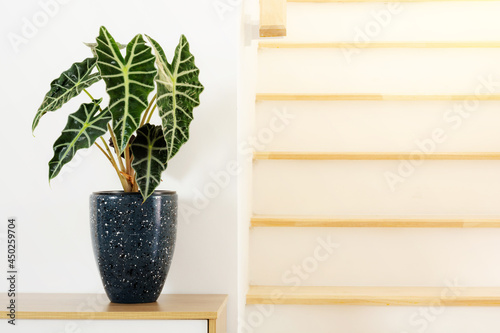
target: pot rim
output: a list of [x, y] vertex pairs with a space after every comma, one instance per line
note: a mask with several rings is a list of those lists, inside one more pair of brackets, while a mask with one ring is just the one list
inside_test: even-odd
[[[92, 195], [136, 195], [141, 196], [141, 192], [126, 192], [122, 190], [110, 190], [108, 191], [102, 191], [92, 192]], [[150, 195], [153, 196], [172, 195], [176, 195], [176, 191], [166, 190], [156, 190]]]

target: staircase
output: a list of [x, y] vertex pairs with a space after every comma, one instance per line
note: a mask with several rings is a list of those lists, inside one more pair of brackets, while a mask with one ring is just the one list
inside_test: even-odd
[[260, 39], [257, 43], [257, 88], [255, 107], [255, 137], [252, 178], [252, 212], [249, 240], [249, 286], [241, 332], [272, 333], [326, 332], [372, 333], [471, 332], [492, 333], [500, 330], [500, 138], [500, 1], [409, 1], [260, 0]]

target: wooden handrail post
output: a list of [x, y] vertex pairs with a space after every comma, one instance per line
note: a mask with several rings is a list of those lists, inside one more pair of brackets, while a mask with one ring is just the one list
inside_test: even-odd
[[260, 0], [260, 25], [259, 29], [260, 33], [260, 37], [279, 37], [286, 36], [286, 0]]

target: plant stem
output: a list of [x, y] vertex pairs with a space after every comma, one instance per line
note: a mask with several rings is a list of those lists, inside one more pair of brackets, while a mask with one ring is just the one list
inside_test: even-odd
[[129, 145], [128, 143], [124, 152], [126, 158], [127, 168], [123, 163], [123, 161], [120, 152], [119, 154], [120, 149], [117, 149], [118, 145], [117, 142], [116, 137], [110, 125], [108, 123], [108, 128], [110, 132], [114, 147], [115, 147], [115, 152], [117, 156], [119, 164], [120, 164], [121, 172], [120, 171], [121, 176], [125, 178], [126, 180], [125, 184], [122, 183], [125, 192], [131, 192], [133, 191], [133, 187], [134, 179], [130, 173], [127, 161], [127, 155], [129, 155]]
[[136, 191], [138, 190], [134, 190], [137, 188], [135, 180], [135, 170], [133, 169], [131, 164], [133, 159], [133, 156], [130, 155], [130, 143], [129, 143], [126, 148], [125, 153], [125, 160], [126, 164], [127, 172], [130, 177], [130, 180], [132, 187], [131, 191]]
[[109, 146], [105, 140], [104, 141], [103, 137], [100, 137], [100, 138], [106, 149], [106, 150], [112, 161], [113, 165], [117, 167], [117, 163], [116, 162]]
[[[111, 163], [117, 173], [123, 188], [125, 192], [129, 192], [133, 191], [134, 187], [134, 179], [132, 174], [131, 176], [131, 168], [127, 162], [127, 168], [124, 166], [123, 161], [119, 152], [120, 151], [118, 147], [116, 137], [112, 127], [108, 124], [107, 126], [111, 136], [113, 144], [115, 148], [114, 150], [117, 157], [120, 168], [120, 170], [114, 158], [110, 148], [106, 142], [101, 136], [101, 139], [107, 151], [107, 154], [104, 150], [97, 142], [95, 143], [98, 147], [105, 155]], [[85, 89], [83, 89], [92, 101], [96, 99]], [[129, 145], [127, 145], [126, 154], [125, 152], [126, 158], [128, 154]], [[99, 105], [100, 112], [103, 112], [102, 108]]]
[[[135, 179], [136, 173], [134, 169], [132, 169], [132, 177], [134, 181], [133, 184], [132, 188], [132, 192], [139, 192], [138, 184]], [[131, 159], [131, 163], [132, 162], [134, 158], [132, 155]]]
[[[127, 181], [122, 175], [112, 156], [113, 155], [108, 155], [100, 145], [96, 142], [94, 144], [96, 145], [107, 158], [110, 162], [115, 170], [124, 189], [129, 186]], [[104, 143], [106, 142], [103, 139]]]
[[95, 100], [91, 94], [85, 89], [82, 90], [89, 96], [89, 97], [93, 102]]
[[110, 133], [114, 147], [115, 152], [117, 156], [121, 171], [126, 172], [126, 170], [119, 152], [120, 152], [117, 142], [116, 137], [113, 130], [109, 124], [108, 125], [108, 129], [110, 132]]
[[110, 155], [108, 155], [108, 153], [96, 142], [94, 143], [107, 158], [111, 163], [113, 166], [114, 168], [115, 164], [112, 160]]
[[[149, 104], [145, 112], [144, 113], [143, 117], [140, 123], [139, 127], [142, 127], [146, 122], [146, 120], [148, 116], [149, 111], [151, 110], [151, 113], [155, 110], [153, 109], [152, 111], [151, 108], [157, 97], [157, 94], [155, 94]], [[150, 116], [149, 119], [151, 118]], [[149, 123], [149, 120], [148, 121]]]
[[[94, 97], [85, 89], [83, 89], [84, 91], [89, 97], [92, 101], [95, 101]], [[103, 110], [99, 104], [98, 106], [101, 113], [103, 112]]]
[[149, 123], [151, 119], [153, 114], [154, 114], [155, 108], [156, 110], [157, 105], [155, 104], [149, 115], [148, 119], [147, 119], [146, 123]]
[[131, 165], [130, 153], [129, 148], [130, 150], [130, 145], [129, 143], [126, 147], [124, 154], [126, 154], [125, 155], [126, 173], [130, 175], [131, 175], [132, 172], [130, 171], [132, 170]]

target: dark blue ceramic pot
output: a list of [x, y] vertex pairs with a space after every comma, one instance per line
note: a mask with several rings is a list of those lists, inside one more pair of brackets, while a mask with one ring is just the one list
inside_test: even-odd
[[142, 196], [138, 193], [127, 193], [120, 191], [114, 192], [95, 192], [90, 197], [90, 211], [91, 231], [94, 253], [100, 272], [104, 288], [111, 302], [120, 303], [142, 303], [155, 302], [162, 291], [171, 263], [176, 239], [177, 213], [177, 196], [176, 192], [162, 191], [155, 192], [143, 203]]

